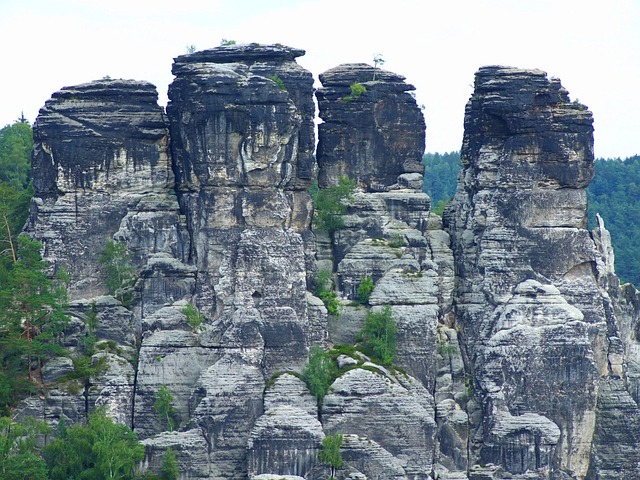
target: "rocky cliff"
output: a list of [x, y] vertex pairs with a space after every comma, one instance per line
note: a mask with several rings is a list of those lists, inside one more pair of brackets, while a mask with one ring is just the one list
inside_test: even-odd
[[[615, 278], [610, 240], [602, 223], [591, 233], [586, 228], [586, 186], [593, 175], [592, 113], [571, 100], [559, 82], [539, 71], [500, 67], [480, 68], [466, 112], [461, 171], [456, 195], [443, 219], [430, 212], [430, 198], [421, 192], [425, 126], [423, 116], [402, 76], [362, 64], [341, 65], [320, 75], [318, 146], [315, 159], [313, 76], [295, 62], [305, 51], [277, 45], [224, 46], [175, 58], [166, 114], [157, 104], [155, 86], [133, 80], [104, 80], [62, 89], [45, 104], [35, 125], [34, 174], [35, 195], [26, 232], [44, 243], [43, 254], [54, 270], [64, 267], [70, 273], [71, 321], [62, 341], [72, 356], [52, 360], [42, 369], [48, 395], [24, 400], [18, 414], [77, 422], [102, 405], [114, 419], [133, 427], [147, 448], [141, 468], [158, 471], [166, 447], [176, 451], [182, 479], [244, 478], [326, 478], [331, 470], [317, 458], [326, 435], [343, 434], [341, 478], [360, 479], [630, 479], [640, 477], [638, 291]], [[396, 358], [391, 366], [343, 344], [354, 344], [369, 312], [390, 311], [398, 329]], [[339, 229], [322, 231], [313, 226], [314, 207], [309, 190], [316, 178], [321, 190], [339, 184], [341, 176], [355, 180], [356, 190], [345, 202]], [[126, 246], [137, 275], [128, 301], [108, 290], [102, 253], [108, 240]], [[331, 350], [338, 371], [327, 394], [318, 401], [300, 375], [314, 343]], [[64, 381], [89, 334], [98, 337], [93, 363], [107, 365], [82, 383]], [[330, 314], [315, 292], [321, 271], [328, 275], [340, 314]], [[170, 423], [154, 406], [159, 391], [171, 392], [173, 410]], [[367, 299], [358, 298], [364, 280], [374, 283]]]

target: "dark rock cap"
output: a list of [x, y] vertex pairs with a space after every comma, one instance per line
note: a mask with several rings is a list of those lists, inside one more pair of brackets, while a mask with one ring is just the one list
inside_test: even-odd
[[[414, 98], [409, 92], [416, 89], [405, 81], [403, 76], [362, 63], [340, 65], [318, 75], [323, 85], [316, 93], [320, 118], [324, 121], [318, 125], [319, 140], [317, 151], [317, 160], [319, 168], [318, 182], [322, 189], [337, 184], [341, 175], [356, 180], [359, 187], [369, 191], [385, 191], [397, 187], [398, 177], [406, 173], [421, 173], [425, 170], [421, 162], [425, 144], [425, 124], [423, 115]], [[356, 82], [362, 85], [360, 93], [354, 93], [351, 87]]]
[[232, 45], [226, 45], [217, 47], [179, 56], [174, 59], [173, 73], [176, 74], [175, 69], [181, 65], [191, 63], [240, 63], [249, 64], [257, 62], [278, 62], [293, 61], [298, 57], [305, 55], [305, 50], [286, 46], [280, 44], [266, 45], [255, 43], [250, 44]]
[[318, 76], [323, 86], [339, 87], [344, 86], [348, 87], [355, 82], [364, 83], [370, 82], [375, 80], [386, 84], [397, 84], [401, 89], [401, 91], [407, 91], [416, 90], [413, 85], [405, 83], [405, 77], [395, 73], [368, 65], [364, 63], [354, 63], [350, 64], [342, 64], [326, 71]]

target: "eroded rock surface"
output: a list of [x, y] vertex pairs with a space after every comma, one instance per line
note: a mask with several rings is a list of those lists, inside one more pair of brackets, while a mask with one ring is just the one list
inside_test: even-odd
[[[590, 467], [591, 460], [602, 458], [596, 426], [604, 414], [610, 389], [598, 388], [603, 381], [617, 383], [620, 375], [612, 355], [620, 341], [615, 320], [607, 307], [611, 302], [607, 291], [598, 286], [599, 278], [593, 268], [601, 259], [591, 235], [586, 229], [586, 186], [593, 175], [592, 114], [582, 105], [569, 101], [568, 94], [557, 79], [548, 79], [544, 72], [503, 67], [484, 67], [476, 74], [475, 91], [466, 108], [462, 159], [463, 167], [456, 195], [446, 215], [447, 227], [451, 235], [458, 281], [455, 296], [456, 319], [472, 380], [473, 395], [470, 448], [472, 463], [497, 465], [514, 478], [584, 478], [588, 473], [598, 479], [601, 467]], [[611, 434], [624, 444], [628, 435], [619, 429]], [[635, 476], [636, 466], [628, 466], [625, 475]]]
[[[158, 472], [167, 447], [175, 451], [182, 478], [321, 479], [331, 471], [317, 456], [326, 435], [343, 434], [341, 479], [634, 479], [640, 477], [640, 390], [639, 293], [632, 285], [620, 286], [614, 271], [610, 238], [601, 220], [593, 232], [586, 231], [586, 187], [593, 174], [592, 116], [585, 106], [571, 101], [559, 81], [540, 71], [501, 67], [480, 68], [467, 109], [458, 191], [442, 222], [421, 190], [424, 119], [402, 76], [363, 64], [342, 65], [321, 74], [318, 161], [315, 157], [313, 79], [295, 60], [305, 51], [284, 46], [251, 44], [220, 47], [175, 58], [166, 116], [159, 106], [154, 86], [134, 80], [104, 80], [62, 89], [42, 109], [34, 131], [34, 196], [27, 232], [44, 244], [44, 259], [70, 272], [70, 322], [61, 341], [72, 356], [52, 360], [41, 369], [48, 395], [26, 399], [15, 414], [76, 423], [101, 406], [117, 421], [132, 426], [146, 446], [141, 468]], [[300, 374], [312, 344], [354, 343], [368, 313], [388, 307], [399, 329], [394, 366], [345, 347], [335, 356], [339, 373], [323, 400], [313, 397]], [[336, 185], [342, 175], [357, 181], [337, 232], [313, 231], [310, 185], [317, 177], [321, 189]], [[98, 260], [106, 240], [118, 240], [130, 251], [137, 278], [130, 305], [108, 295]], [[312, 289], [319, 270], [330, 271], [340, 315], [331, 315]], [[87, 378], [68, 380], [80, 355], [104, 367]], [[171, 392], [171, 422], [154, 406], [161, 388]], [[374, 289], [363, 300], [358, 289], [369, 276]]]
[[[425, 142], [425, 127], [423, 115], [410, 93], [415, 87], [404, 82], [404, 77], [366, 64], [344, 64], [322, 73], [319, 77], [323, 86], [317, 93], [320, 116], [323, 121], [319, 126], [319, 139], [317, 156], [319, 168], [319, 185], [324, 187], [336, 184], [340, 176], [346, 176], [357, 181], [365, 191], [384, 191], [393, 186], [400, 188], [397, 183], [411, 184], [413, 189], [421, 186], [421, 176], [424, 171], [421, 161]], [[354, 93], [353, 84], [359, 85], [362, 93]]]

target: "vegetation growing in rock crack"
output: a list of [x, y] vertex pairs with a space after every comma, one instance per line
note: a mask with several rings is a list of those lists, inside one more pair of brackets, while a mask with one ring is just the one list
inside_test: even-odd
[[437, 353], [443, 356], [448, 357], [454, 355], [458, 353], [458, 349], [456, 345], [451, 343], [449, 340], [438, 342]]
[[[90, 387], [90, 380], [108, 369], [107, 359], [106, 355], [96, 359], [92, 358], [97, 349], [96, 346], [97, 342], [96, 331], [98, 320], [97, 309], [95, 301], [91, 305], [89, 312], [85, 321], [86, 331], [79, 354], [73, 359], [74, 371], [60, 379], [63, 381], [81, 380], [85, 388]], [[67, 385], [67, 387], [73, 389], [73, 385]], [[112, 349], [116, 350], [117, 348], [114, 344]], [[108, 348], [109, 344], [103, 345]]]
[[166, 385], [162, 385], [155, 394], [153, 408], [158, 417], [166, 430], [171, 432], [176, 428], [176, 412], [172, 403], [174, 398], [170, 390]]
[[354, 82], [350, 87], [350, 95], [343, 96], [343, 101], [348, 103], [358, 98], [363, 94], [367, 92], [366, 87], [362, 84], [358, 82]]
[[397, 338], [398, 330], [397, 325], [392, 316], [391, 306], [386, 305], [379, 311], [370, 310], [367, 314], [363, 328], [356, 337], [356, 341], [360, 343], [367, 354], [377, 359], [384, 365], [391, 365], [394, 361], [396, 356]]
[[343, 459], [340, 451], [343, 441], [343, 435], [338, 433], [339, 434], [329, 435], [325, 436], [322, 442], [322, 449], [318, 454], [318, 458], [321, 462], [329, 465], [331, 470], [331, 479], [335, 478], [336, 470], [343, 466]]
[[357, 293], [358, 301], [362, 304], [367, 304], [369, 300], [371, 294], [374, 288], [374, 284], [372, 276], [362, 276], [359, 284], [357, 289]]
[[345, 176], [340, 177], [338, 185], [333, 186], [318, 190], [317, 183], [310, 189], [310, 193], [314, 202], [314, 210], [313, 225], [316, 230], [332, 233], [345, 226], [342, 216], [346, 211], [348, 202], [352, 200], [356, 184], [355, 180], [352, 180]]
[[315, 293], [323, 302], [329, 313], [335, 316], [339, 316], [339, 303], [333, 287], [333, 282], [331, 272], [327, 270], [321, 269], [316, 276], [315, 283], [316, 284]]
[[182, 309], [182, 312], [185, 316], [190, 327], [192, 331], [197, 332], [205, 321], [205, 318], [198, 310], [193, 304], [189, 303]]
[[276, 74], [275, 74], [269, 78], [281, 89], [281, 90], [286, 91], [287, 89], [282, 79]]
[[126, 307], [131, 305], [133, 298], [133, 289], [135, 282], [135, 269], [131, 262], [132, 256], [124, 243], [108, 239], [105, 241], [105, 247], [99, 258], [99, 262], [102, 267], [108, 292], [122, 303]]
[[324, 398], [337, 374], [337, 369], [335, 363], [327, 351], [323, 350], [319, 345], [313, 345], [310, 350], [308, 361], [302, 372], [302, 376], [312, 395], [320, 402]]
[[394, 248], [400, 248], [404, 246], [405, 245], [405, 241], [404, 237], [405, 236], [400, 233], [396, 233], [391, 236], [387, 243], [389, 247]]

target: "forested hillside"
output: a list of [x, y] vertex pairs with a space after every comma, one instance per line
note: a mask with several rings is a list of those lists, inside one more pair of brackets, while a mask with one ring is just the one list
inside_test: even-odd
[[589, 204], [588, 213], [590, 226], [595, 226], [595, 214], [599, 213], [604, 220], [606, 228], [610, 231], [615, 253], [615, 266], [617, 274], [623, 282], [630, 282], [640, 287], [640, 156], [636, 155], [625, 159], [598, 159], [595, 163], [595, 176], [587, 191]]
[[439, 153], [426, 153], [423, 157], [423, 162], [425, 169], [423, 187], [423, 191], [429, 194], [431, 198], [433, 207], [436, 212], [440, 215], [446, 203], [453, 197], [456, 189], [457, 175], [460, 169], [460, 153], [456, 151], [441, 154]]
[[[590, 228], [595, 227], [595, 216], [598, 212], [604, 220], [606, 228], [611, 232], [615, 255], [616, 272], [622, 282], [630, 282], [640, 287], [640, 255], [638, 249], [640, 242], [640, 155], [622, 159], [596, 159], [595, 164], [595, 177], [587, 189], [588, 201], [588, 215]], [[452, 197], [455, 192], [458, 172], [460, 168], [460, 152], [428, 153], [424, 155], [425, 175], [423, 190], [431, 196], [435, 211], [440, 212], [445, 203]]]

